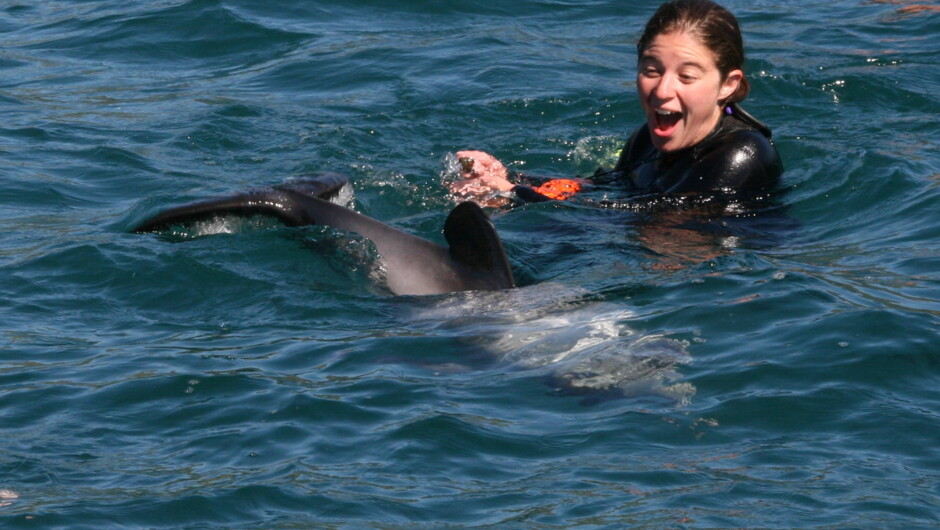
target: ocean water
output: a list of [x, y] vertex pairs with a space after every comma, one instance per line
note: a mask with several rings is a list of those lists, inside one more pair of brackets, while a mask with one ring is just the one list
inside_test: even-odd
[[254, 220], [200, 238], [129, 234], [134, 223], [168, 206], [326, 170], [349, 175], [357, 210], [438, 242], [440, 227], [454, 201], [445, 190], [451, 153], [462, 148], [485, 148], [518, 170], [550, 176], [585, 174], [614, 160], [621, 144], [642, 119], [635, 95], [633, 42], [658, 2], [527, 0], [510, 4], [480, 1], [49, 0], [1, 3], [0, 15], [0, 412], [0, 525], [6, 528], [613, 527], [934, 527], [940, 523], [940, 226], [939, 15], [936, 3], [858, 0], [776, 2], [729, 0], [745, 31], [752, 94], [744, 107], [772, 126], [786, 169], [780, 212], [701, 228], [575, 202], [490, 210], [521, 286], [508, 292], [393, 297], [381, 283], [381, 265], [364, 241], [314, 227], [292, 229]]

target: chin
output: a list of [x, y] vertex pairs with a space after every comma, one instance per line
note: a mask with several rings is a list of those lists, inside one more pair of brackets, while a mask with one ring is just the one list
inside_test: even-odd
[[658, 137], [654, 134], [651, 134], [651, 143], [656, 150], [666, 153], [671, 152], [678, 151], [686, 147], [674, 138], [664, 138]]
[[653, 127], [648, 125], [651, 142], [655, 149], [662, 152], [671, 152], [680, 150], [686, 147], [681, 139], [677, 138], [676, 133], [666, 138], [659, 136], [654, 132]]

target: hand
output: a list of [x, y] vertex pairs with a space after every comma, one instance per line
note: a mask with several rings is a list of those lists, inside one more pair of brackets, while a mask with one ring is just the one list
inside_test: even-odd
[[509, 191], [515, 186], [508, 179], [508, 170], [500, 161], [488, 153], [481, 151], [464, 150], [456, 153], [460, 167], [461, 176], [464, 180], [455, 182], [452, 186], [452, 190], [458, 193], [465, 189], [471, 194], [476, 194], [480, 192]]

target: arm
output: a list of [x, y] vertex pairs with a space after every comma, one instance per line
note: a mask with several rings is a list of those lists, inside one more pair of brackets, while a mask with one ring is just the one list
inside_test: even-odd
[[583, 179], [551, 179], [534, 185], [516, 184], [509, 180], [511, 172], [497, 159], [484, 151], [458, 151], [457, 155], [462, 179], [452, 184], [450, 188], [458, 197], [487, 202], [495, 192], [514, 193], [516, 197], [525, 202], [543, 202], [551, 200], [564, 200], [581, 191]]

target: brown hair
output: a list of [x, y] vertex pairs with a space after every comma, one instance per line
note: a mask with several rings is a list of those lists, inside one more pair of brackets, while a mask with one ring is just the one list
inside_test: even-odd
[[[680, 32], [687, 33], [699, 39], [703, 45], [711, 51], [715, 57], [717, 67], [724, 80], [732, 70], [739, 69], [743, 72], [744, 58], [743, 40], [737, 20], [727, 9], [709, 0], [672, 0], [661, 5], [648, 22], [637, 44], [638, 58], [658, 35]], [[740, 102], [746, 98], [749, 92], [749, 84], [746, 78], [742, 77], [738, 89], [722, 103], [727, 104]]]

